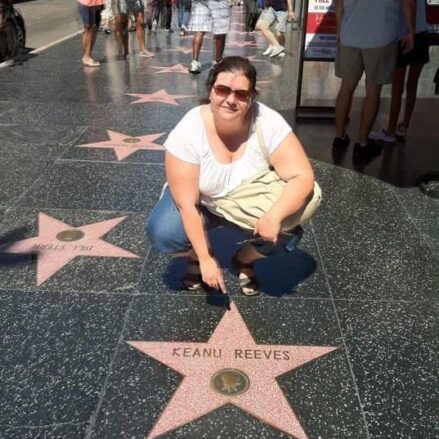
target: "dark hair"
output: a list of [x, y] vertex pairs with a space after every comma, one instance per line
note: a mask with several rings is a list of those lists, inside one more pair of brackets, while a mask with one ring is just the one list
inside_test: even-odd
[[219, 62], [210, 70], [207, 81], [206, 80], [207, 98], [203, 101], [206, 103], [210, 102], [209, 98], [213, 85], [214, 85], [219, 74], [223, 72], [235, 72], [244, 75], [249, 81], [253, 99], [257, 97], [259, 93], [256, 89], [256, 81], [257, 73], [254, 67], [247, 58], [236, 56], [230, 56], [224, 58]]

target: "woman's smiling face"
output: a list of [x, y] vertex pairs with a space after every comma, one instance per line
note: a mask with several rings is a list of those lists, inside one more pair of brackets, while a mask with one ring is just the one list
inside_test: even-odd
[[245, 117], [253, 102], [252, 93], [250, 89], [250, 81], [246, 76], [238, 72], [221, 72], [218, 75], [210, 93], [210, 105], [214, 115], [226, 120], [243, 120]]

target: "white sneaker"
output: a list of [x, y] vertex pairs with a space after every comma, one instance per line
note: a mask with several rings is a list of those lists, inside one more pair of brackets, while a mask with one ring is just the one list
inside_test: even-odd
[[283, 46], [279, 45], [274, 47], [269, 55], [270, 58], [277, 56], [286, 50], [285, 49]]
[[372, 131], [369, 135], [369, 139], [376, 141], [387, 143], [394, 143], [396, 142], [396, 138], [397, 137], [388, 135], [384, 130], [379, 130], [381, 131]]
[[269, 56], [270, 55], [272, 50], [273, 50], [274, 46], [270, 45], [269, 45], [266, 50], [262, 53], [262, 55], [267, 56]]
[[200, 62], [196, 60], [192, 60], [190, 65], [189, 68], [189, 72], [195, 74], [197, 74], [201, 72], [201, 64]]
[[286, 56], [285, 52], [281, 52], [280, 54], [279, 52], [278, 58], [284, 58]]

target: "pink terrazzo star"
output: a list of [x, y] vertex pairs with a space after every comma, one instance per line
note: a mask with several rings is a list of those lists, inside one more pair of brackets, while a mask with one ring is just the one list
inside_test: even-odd
[[[192, 48], [188, 48], [180, 46], [177, 47], [169, 49], [164, 50], [167, 51], [177, 51], [185, 54], [189, 54], [192, 53], [193, 49]], [[201, 49], [200, 52], [208, 52], [207, 50]]]
[[272, 83], [272, 81], [270, 80], [260, 80], [262, 81], [257, 81], [256, 86], [259, 87], [263, 87], [268, 85]]
[[232, 404], [268, 424], [298, 439], [308, 439], [288, 401], [277, 383], [275, 378], [304, 364], [336, 350], [336, 347], [274, 345], [257, 345], [253, 339], [235, 304], [231, 303], [231, 312], [226, 312], [207, 343], [181, 342], [156, 342], [128, 341], [131, 346], [163, 363], [184, 376], [183, 380], [147, 437], [151, 439], [171, 431], [213, 411], [227, 404]]
[[[192, 33], [187, 33], [187, 34], [183, 36], [179, 36], [179, 39], [189, 39], [193, 40], [194, 36], [194, 34]], [[205, 34], [203, 40], [207, 40], [212, 39], [212, 36], [209, 34]]]
[[174, 73], [189, 74], [188, 68], [184, 66], [181, 64], [176, 64], [176, 65], [165, 67], [158, 67], [156, 66], [151, 68], [157, 69], [161, 69], [154, 73], [157, 73], [155, 74], [170, 73]]
[[252, 55], [254, 56], [248, 56], [247, 59], [251, 62], [267, 62], [267, 60], [265, 59], [258, 59], [256, 55]]
[[127, 93], [127, 95], [139, 98], [135, 101], [131, 102], [131, 104], [147, 103], [152, 102], [150, 103], [156, 102], [178, 106], [177, 99], [193, 98], [196, 96], [190, 95], [171, 95], [165, 90], [163, 89], [151, 94], [139, 94]]
[[107, 130], [110, 140], [87, 144], [79, 145], [79, 147], [94, 148], [112, 148], [115, 152], [116, 156], [119, 161], [124, 159], [138, 150], [164, 150], [164, 146], [152, 142], [166, 133], [160, 133], [135, 137], [130, 136], [125, 134], [109, 130]]
[[43, 213], [39, 213], [38, 222], [38, 236], [2, 245], [0, 251], [4, 253], [19, 254], [37, 254], [37, 286], [41, 284], [48, 279], [77, 256], [139, 258], [133, 253], [102, 240], [102, 237], [124, 220], [126, 216], [77, 227], [73, 227]]
[[245, 42], [232, 42], [227, 44], [227, 47], [237, 47], [242, 48], [252, 46], [258, 46], [258, 44], [254, 42], [251, 42], [247, 41]]

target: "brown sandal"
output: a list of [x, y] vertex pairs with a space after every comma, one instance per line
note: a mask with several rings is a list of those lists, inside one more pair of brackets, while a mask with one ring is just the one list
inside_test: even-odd
[[194, 259], [188, 258], [187, 263], [187, 271], [185, 276], [182, 280], [182, 288], [186, 290], [193, 291], [198, 290], [202, 288], [202, 278], [199, 265], [199, 261]]
[[234, 255], [231, 262], [234, 270], [238, 276], [238, 281], [240, 290], [243, 295], [248, 296], [256, 296], [260, 294], [259, 283], [255, 275], [249, 276], [241, 271], [244, 269], [254, 270], [253, 263], [245, 263], [239, 260], [238, 256], [240, 249]]

